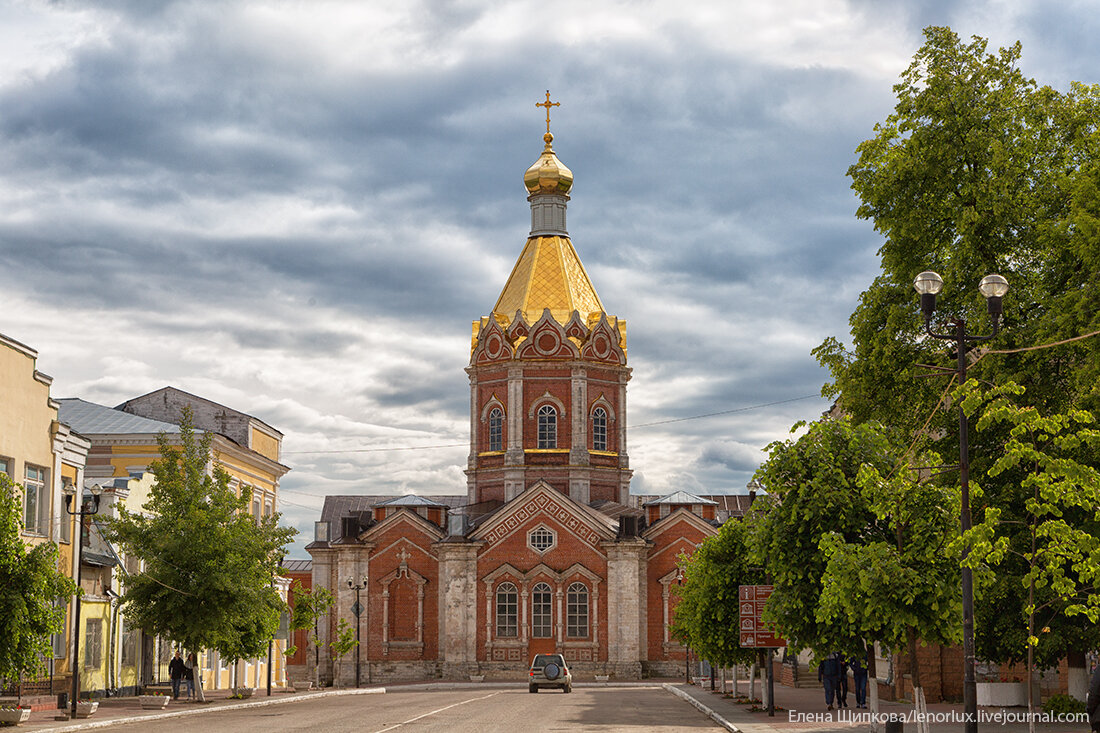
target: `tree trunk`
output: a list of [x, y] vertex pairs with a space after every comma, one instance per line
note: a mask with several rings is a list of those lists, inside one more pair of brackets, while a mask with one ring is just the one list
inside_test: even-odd
[[749, 691], [748, 693], [750, 701], [756, 699], [755, 691], [756, 673], [757, 667], [755, 661], [750, 668], [748, 681]]
[[200, 652], [192, 652], [195, 656], [195, 664], [193, 670], [194, 684], [196, 700], [201, 703], [207, 702], [203, 690], [202, 677], [202, 664], [200, 661]]
[[923, 691], [920, 680], [919, 665], [917, 654], [917, 639], [915, 627], [909, 627], [907, 631], [911, 681], [913, 689], [913, 704], [916, 715], [918, 733], [929, 733], [929, 724], [927, 720], [927, 709]]
[[867, 677], [869, 708], [871, 713], [870, 728], [870, 733], [878, 733], [879, 727], [877, 721], [879, 710], [878, 688], [876, 662], [876, 655], [873, 641], [867, 645], [866, 661], [867, 663]]

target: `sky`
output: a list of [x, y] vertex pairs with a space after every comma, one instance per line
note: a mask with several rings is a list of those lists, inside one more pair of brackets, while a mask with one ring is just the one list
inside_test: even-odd
[[255, 416], [284, 433], [281, 499], [285, 522], [301, 530], [291, 556], [302, 556], [326, 494], [464, 494], [469, 431], [470, 322], [489, 314], [525, 241], [531, 221], [521, 175], [541, 153], [546, 113], [536, 106], [550, 89], [555, 151], [576, 176], [567, 220], [571, 238], [607, 310], [626, 321], [629, 353], [628, 444], [635, 493], [739, 493], [765, 456], [764, 447], [830, 407], [819, 395], [828, 375], [810, 354], [827, 336], [848, 337], [847, 319], [878, 271], [879, 235], [859, 218], [847, 174], [857, 147], [894, 108], [893, 88], [932, 24], [989, 39], [991, 49], [1022, 41], [1024, 74], [1059, 89], [1100, 77], [1100, 16], [1096, 2], [805, 0], [663, 2], [370, 0], [366, 2], [0, 2], [0, 332], [39, 351], [38, 368], [55, 378], [51, 393], [112, 406], [169, 384]]

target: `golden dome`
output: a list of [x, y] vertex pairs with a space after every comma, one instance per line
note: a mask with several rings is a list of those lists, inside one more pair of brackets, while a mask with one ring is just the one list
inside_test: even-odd
[[524, 184], [531, 195], [539, 193], [550, 194], [569, 194], [573, 184], [573, 174], [565, 165], [560, 162], [552, 148], [553, 135], [548, 132], [544, 135], [545, 147], [543, 152], [539, 158], [524, 174]]
[[569, 238], [558, 236], [543, 236], [529, 238], [492, 312], [510, 322], [518, 309], [529, 324], [535, 324], [547, 307], [558, 323], [567, 324], [574, 309], [580, 312], [581, 317], [587, 319], [593, 314], [604, 312], [604, 308]]

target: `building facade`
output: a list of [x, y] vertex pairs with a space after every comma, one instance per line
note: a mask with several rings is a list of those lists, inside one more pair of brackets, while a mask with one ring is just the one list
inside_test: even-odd
[[[52, 378], [36, 369], [38, 352], [0, 333], [0, 471], [23, 490], [22, 540], [30, 545], [53, 542], [59, 547], [59, 568], [72, 578], [75, 573], [73, 543], [75, 523], [66, 510], [65, 496], [71, 497], [84, 480], [85, 463], [91, 444], [58, 418], [58, 402], [50, 394]], [[64, 631], [54, 636], [52, 657], [47, 662], [41, 679], [23, 681], [23, 692], [49, 694], [67, 689], [72, 669], [71, 661], [72, 605], [70, 601]]]
[[[211, 458], [228, 473], [234, 490], [251, 494], [250, 514], [258, 519], [277, 512], [279, 480], [289, 469], [279, 462], [283, 434], [257, 418], [170, 386], [111, 407], [74, 398], [57, 400], [63, 421], [90, 441], [84, 483], [102, 488], [101, 513], [109, 517], [122, 505], [130, 511], [140, 511], [147, 498], [153, 475], [147, 472], [149, 464], [160, 457], [157, 437], [164, 434], [170, 443], [179, 444], [179, 424], [185, 408], [191, 409], [195, 431], [212, 433]], [[124, 588], [126, 573], [140, 570], [135, 559], [123, 555], [103, 539], [92, 522], [86, 541], [82, 584], [87, 595], [82, 614], [82, 691], [90, 696], [114, 689], [125, 693], [149, 683], [164, 681], [172, 650], [170, 642], [129, 627], [124, 614], [118, 610], [118, 597]], [[206, 689], [267, 685], [268, 659], [241, 660], [234, 665], [221, 659], [215, 651], [199, 655]], [[277, 686], [286, 680], [285, 639], [275, 641], [271, 676]], [[290, 582], [280, 577], [276, 582], [284, 598]]]
[[360, 634], [359, 679], [364, 682], [432, 677], [513, 676], [538, 652], [562, 652], [580, 677], [605, 674], [623, 678], [677, 674], [683, 669], [684, 651], [669, 635], [679, 555], [689, 554], [719, 527], [715, 502], [681, 492], [651, 512], [630, 495], [631, 472], [627, 449], [627, 387], [631, 374], [627, 360], [626, 321], [607, 313], [568, 235], [565, 217], [574, 175], [556, 156], [549, 131], [541, 155], [523, 176], [531, 209], [531, 232], [490, 314], [474, 321], [470, 357], [470, 441], [466, 496], [328, 497], [310, 551], [313, 586], [330, 588], [338, 600], [321, 633], [320, 678], [350, 685], [356, 678], [355, 663], [333, 660], [327, 645], [343, 621]]

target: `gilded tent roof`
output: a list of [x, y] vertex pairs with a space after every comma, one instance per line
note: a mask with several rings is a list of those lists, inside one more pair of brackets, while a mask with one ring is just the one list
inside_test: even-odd
[[493, 309], [493, 314], [509, 321], [520, 310], [529, 324], [535, 323], [541, 316], [544, 308], [549, 308], [554, 319], [561, 323], [567, 323], [574, 309], [587, 318], [590, 314], [603, 312], [604, 308], [569, 238], [560, 236], [540, 236], [529, 238], [504, 288]]

